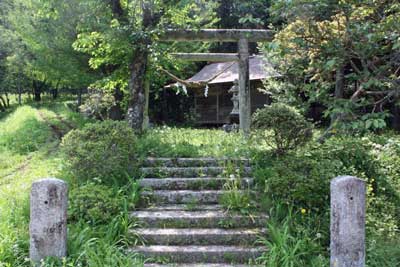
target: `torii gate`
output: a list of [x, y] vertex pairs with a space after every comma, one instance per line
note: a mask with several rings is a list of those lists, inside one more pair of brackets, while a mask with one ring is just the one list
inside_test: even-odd
[[161, 36], [161, 40], [166, 41], [194, 41], [217, 42], [238, 42], [238, 53], [177, 53], [173, 55], [181, 59], [195, 61], [224, 62], [235, 61], [239, 62], [239, 111], [240, 128], [246, 136], [250, 133], [251, 115], [250, 81], [249, 64], [249, 42], [263, 42], [271, 40], [273, 35], [272, 31], [266, 30], [244, 29], [202, 29], [200, 30], [167, 30], [166, 33]]

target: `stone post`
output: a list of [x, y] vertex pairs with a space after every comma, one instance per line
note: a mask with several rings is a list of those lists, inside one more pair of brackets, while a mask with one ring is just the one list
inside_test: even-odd
[[347, 176], [343, 176], [335, 178], [331, 182], [331, 239], [330, 248], [331, 256], [330, 267], [365, 267], [365, 220], [366, 198], [366, 186], [365, 182], [355, 177]]
[[37, 181], [32, 184], [30, 200], [30, 223], [29, 227], [30, 235], [30, 259], [34, 262], [39, 262], [40, 260], [50, 256], [59, 258], [66, 257], [67, 253], [67, 218], [68, 186], [64, 181], [57, 179], [50, 178]]

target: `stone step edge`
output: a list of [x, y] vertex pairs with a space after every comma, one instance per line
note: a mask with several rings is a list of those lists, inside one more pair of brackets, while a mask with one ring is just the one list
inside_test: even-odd
[[157, 212], [170, 211], [213, 211], [224, 210], [224, 206], [217, 204], [211, 205], [213, 204], [208, 205], [204, 204], [199, 204], [194, 207], [190, 207], [189, 209], [187, 204], [171, 204], [169, 205], [159, 205], [146, 207], [145, 211], [153, 211]]
[[158, 258], [168, 258], [174, 262], [185, 263], [202, 263], [206, 262], [213, 263], [246, 263], [259, 257], [268, 250], [263, 246], [252, 247], [232, 246], [168, 246], [152, 245], [150, 246], [141, 246], [131, 247], [128, 251], [142, 255], [151, 261]]
[[237, 228], [233, 229], [215, 228], [146, 228], [130, 229], [129, 233], [140, 237], [146, 245], [167, 245], [172, 246], [195, 245], [224, 245], [228, 246], [235, 245], [239, 245], [245, 247], [253, 247], [261, 237], [267, 233], [265, 228], [253, 228]]
[[[175, 171], [191, 170], [193, 171], [202, 170], [215, 170], [222, 171], [227, 169], [226, 167], [216, 166], [209, 166], [211, 167], [203, 166], [183, 167], [169, 167], [158, 166], [154, 167], [141, 167], [140, 170], [143, 171], [150, 171], [154, 170], [163, 171], [169, 170], [168, 171], [174, 170]], [[246, 167], [240, 168], [242, 167], [237, 167], [234, 169], [242, 169], [246, 171], [249, 171], [253, 168], [251, 167]]]
[[152, 264], [146, 263], [148, 264], [144, 264], [144, 267], [264, 267], [264, 265], [256, 265], [236, 264], [224, 264], [202, 263], [197, 263], [193, 264], [183, 263], [185, 264], [180, 263], [160, 264]]
[[219, 190], [223, 189], [226, 185], [236, 185], [242, 189], [249, 189], [253, 187], [254, 183], [254, 178], [244, 178], [239, 180], [234, 178], [200, 178], [195, 178], [147, 178], [139, 180], [140, 187], [144, 190], [193, 190], [197, 191], [204, 190]]
[[154, 157], [150, 157], [143, 159], [143, 165], [148, 166], [154, 166], [165, 165], [167, 164], [171, 166], [186, 166], [194, 164], [216, 165], [229, 163], [236, 164], [244, 164], [249, 167], [251, 161], [247, 158], [230, 158], [224, 157], [218, 158], [210, 157], [206, 157], [192, 158], [194, 157], [186, 158], [180, 158], [162, 157], [158, 158]]
[[135, 216], [139, 218], [151, 217], [154, 218], [169, 218], [173, 219], [194, 218], [205, 218], [203, 217], [212, 218], [218, 218], [222, 217], [227, 218], [239, 218], [248, 217], [249, 219], [254, 218], [263, 218], [268, 219], [268, 215], [263, 213], [257, 214], [253, 214], [250, 216], [246, 215], [242, 215], [238, 213], [229, 213], [223, 210], [209, 211], [203, 211], [205, 210], [197, 211], [188, 211], [184, 210], [172, 211], [155, 211], [149, 210], [143, 209], [145, 210], [140, 210], [131, 212], [131, 216]]
[[[204, 194], [214, 194], [218, 195], [231, 192], [232, 191], [226, 190], [152, 190], [148, 191], [143, 191], [142, 194], [143, 195], [147, 196], [152, 195], [163, 195], [168, 194], [166, 195], [179, 194], [191, 194], [195, 195]], [[251, 193], [256, 193], [256, 191], [254, 190], [237, 190], [242, 193], [248, 192]]]
[[130, 250], [157, 252], [169, 253], [178, 252], [176, 253], [184, 252], [207, 253], [207, 252], [226, 251], [228, 250], [236, 252], [249, 251], [262, 252], [267, 251], [266, 247], [262, 246], [245, 247], [241, 246], [229, 246], [217, 245], [209, 246], [205, 245], [201, 246], [177, 246], [151, 245], [149, 246], [139, 246], [131, 247]]
[[169, 179], [174, 180], [187, 179], [187, 180], [206, 179], [214, 179], [237, 180], [254, 180], [254, 177], [232, 177], [234, 178], [228, 177], [224, 177], [206, 176], [203, 176], [199, 177], [144, 177], [137, 181], [153, 179], [161, 181]]
[[[231, 191], [226, 190], [220, 189], [222, 190], [153, 190], [145, 191], [141, 193], [141, 203], [143, 207], [149, 204], [190, 204], [194, 205], [199, 204], [219, 204], [221, 199]], [[256, 192], [251, 190], [243, 190], [237, 190], [241, 194], [247, 194], [256, 195]]]
[[137, 228], [139, 229], [129, 230], [137, 233], [151, 235], [191, 235], [196, 234], [202, 235], [206, 234], [208, 235], [212, 234], [219, 235], [246, 234], [255, 234], [253, 235], [261, 234], [266, 232], [266, 228], [237, 228], [233, 229], [215, 228]]

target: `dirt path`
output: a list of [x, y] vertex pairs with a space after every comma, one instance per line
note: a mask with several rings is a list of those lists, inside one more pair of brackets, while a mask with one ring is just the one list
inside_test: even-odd
[[38, 110], [39, 117], [45, 122], [46, 122], [51, 129], [53, 133], [53, 135], [57, 137], [58, 140], [61, 140], [63, 136], [71, 130], [75, 128], [72, 124], [64, 120], [61, 116], [57, 114], [55, 117], [57, 120], [66, 126], [67, 130], [68, 131], [63, 131], [59, 126], [53, 123], [47, 118], [43, 112], [39, 111]]

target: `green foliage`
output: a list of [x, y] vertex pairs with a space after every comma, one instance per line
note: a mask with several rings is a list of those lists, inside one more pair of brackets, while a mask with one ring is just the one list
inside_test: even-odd
[[381, 237], [375, 238], [371, 236], [367, 236], [367, 240], [366, 263], [367, 266], [376, 267], [382, 266], [389, 267], [394, 267], [399, 266], [400, 262], [400, 253], [398, 249], [399, 239], [397, 236], [395, 239], [389, 239], [386, 237]]
[[82, 17], [88, 10], [77, 1], [61, 2], [60, 1], [20, 0], [12, 0], [12, 6], [7, 17], [11, 32], [15, 35], [15, 42], [11, 46], [21, 48], [13, 52], [9, 58], [10, 64], [17, 64], [20, 68], [15, 72], [23, 73], [31, 79], [36, 80], [50, 84], [55, 88], [60, 86], [77, 88], [86, 86], [96, 79], [97, 74], [89, 69], [86, 56], [74, 50], [72, 46], [77, 34], [77, 29]]
[[[33, 266], [29, 260], [29, 186], [33, 181], [46, 177], [53, 177], [64, 178], [61, 167], [65, 162], [59, 150], [58, 141], [52, 135], [47, 122], [58, 125], [66, 124], [82, 127], [87, 121], [78, 113], [73, 113], [61, 103], [52, 103], [40, 106], [40, 109], [27, 106], [17, 108], [0, 121], [0, 132], [3, 133], [3, 129], [11, 130], [16, 124], [9, 124], [18, 121], [18, 128], [25, 128], [26, 121], [24, 116], [37, 118], [41, 123], [37, 126], [49, 134], [46, 142], [38, 146], [38, 148], [26, 155], [13, 150], [14, 143], [10, 143], [10, 147], [0, 146], [0, 267], [29, 267]], [[81, 189], [72, 181], [67, 180], [72, 194], [78, 193], [81, 200], [90, 197], [93, 208], [89, 214], [73, 214], [77, 219], [90, 215], [100, 216], [97, 211], [106, 208], [101, 214], [101, 220], [116, 209], [120, 210], [115, 216], [111, 216], [105, 224], [95, 223], [89, 219], [70, 220], [68, 226], [68, 257], [62, 260], [48, 258], [41, 263], [40, 267], [71, 267], [80, 266], [107, 267], [144, 266], [142, 262], [137, 255], [126, 252], [128, 246], [134, 245], [139, 241], [137, 236], [130, 234], [128, 230], [136, 227], [137, 223], [130, 218], [128, 213], [131, 207], [137, 203], [138, 197], [138, 185], [135, 183], [122, 187], [115, 186], [108, 188], [98, 185], [90, 186], [86, 184]], [[28, 129], [25, 134], [27, 143], [34, 135]], [[73, 196], [70, 196], [70, 204], [75, 205]], [[4, 144], [3, 137], [0, 133], [0, 143]], [[106, 203], [102, 202], [106, 197], [110, 201]], [[93, 199], [98, 198], [98, 203]]]
[[323, 211], [329, 204], [329, 186], [330, 180], [337, 176], [344, 175], [354, 175], [363, 178], [371, 177], [376, 177], [377, 167], [370, 152], [370, 147], [361, 140], [350, 138], [335, 138], [328, 141], [324, 144], [314, 144], [299, 150], [295, 153], [291, 153], [283, 157], [273, 158], [265, 169], [256, 171], [256, 176], [265, 186], [265, 192], [282, 201], [286, 201], [296, 206], [312, 209], [317, 212]]
[[122, 211], [121, 201], [122, 203], [122, 197], [110, 187], [93, 183], [87, 183], [87, 184], [71, 190], [70, 195], [71, 200], [69, 205], [70, 217], [73, 221], [83, 220], [91, 224], [103, 224], [108, 222]]
[[142, 156], [176, 157], [199, 157], [203, 156], [226, 157], [250, 156], [249, 150], [253, 148], [247, 140], [242, 135], [233, 133], [226, 133], [220, 130], [212, 129], [195, 129], [183, 128], [162, 127], [151, 129], [144, 135], [139, 138], [137, 147], [138, 153]]
[[[312, 137], [312, 124], [307, 121], [297, 110], [284, 104], [275, 103], [262, 109], [257, 110], [253, 117], [252, 123], [254, 128], [261, 131], [261, 138], [276, 149], [276, 154], [284, 154], [288, 151], [296, 148], [310, 141]], [[272, 139], [268, 134], [267, 130], [272, 130]]]
[[110, 108], [115, 105], [115, 98], [109, 93], [99, 90], [90, 90], [87, 98], [84, 104], [79, 107], [80, 111], [87, 117], [96, 119], [101, 120], [109, 119], [108, 117]]
[[[290, 1], [280, 0], [274, 1], [271, 11], [277, 30], [274, 41], [266, 45], [265, 49], [268, 55], [268, 59], [274, 61], [275, 65], [283, 76], [277, 81], [267, 82], [267, 90], [272, 94], [281, 93], [280, 98], [285, 98], [304, 108], [304, 104], [321, 103], [328, 109], [326, 115], [334, 119], [341, 118], [338, 122], [351, 129], [372, 130], [379, 130], [387, 126], [381, 117], [376, 119], [382, 112], [389, 111], [391, 106], [397, 104], [399, 99], [396, 95], [396, 83], [398, 60], [394, 59], [399, 52], [400, 21], [398, 19], [400, 12], [398, 1], [355, 1], [351, 0], [339, 1], [322, 0]], [[371, 113], [375, 118], [362, 118], [367, 113]]]
[[105, 122], [89, 124], [80, 130], [74, 130], [65, 136], [62, 142], [62, 149], [65, 154], [65, 160], [67, 161], [68, 169], [72, 176], [79, 181], [86, 181], [96, 179], [107, 184], [113, 184], [124, 183], [134, 172], [133, 164], [135, 157], [137, 138], [132, 130], [125, 122], [103, 121]]
[[24, 106], [19, 108], [10, 116], [5, 120], [0, 122], [0, 147], [22, 154], [25, 154], [39, 150], [46, 142], [52, 138], [50, 129], [45, 122], [41, 120], [36, 110], [28, 106]]
[[[329, 191], [331, 179], [343, 175], [352, 175], [366, 180], [368, 187], [368, 202], [367, 225], [368, 235], [371, 240], [377, 240], [386, 237], [392, 239], [398, 234], [400, 214], [399, 210], [400, 200], [397, 167], [399, 152], [395, 145], [399, 138], [389, 140], [388, 135], [380, 137], [373, 135], [362, 138], [349, 136], [345, 137], [337, 137], [330, 139], [323, 144], [313, 143], [285, 156], [277, 157], [269, 157], [269, 161], [265, 162], [264, 152], [257, 163], [264, 167], [256, 168], [254, 174], [265, 195], [270, 197], [274, 201], [286, 203], [298, 209], [303, 209], [310, 213], [319, 216], [324, 229], [328, 229], [329, 222], [325, 214], [329, 209]], [[310, 224], [310, 228], [315, 227]]]
[[254, 204], [252, 198], [251, 191], [247, 188], [243, 188], [244, 181], [239, 177], [235, 178], [231, 176], [231, 180], [226, 182], [223, 187], [225, 191], [221, 198], [220, 203], [229, 211], [234, 211], [239, 212], [243, 214], [247, 214], [251, 212], [254, 208]]
[[[296, 213], [293, 212], [292, 208], [286, 208], [279, 203], [276, 208], [270, 210], [270, 214], [273, 219], [269, 220], [267, 224], [267, 237], [261, 239], [262, 244], [269, 248], [257, 261], [268, 267], [304, 267], [302, 266], [318, 267], [329, 266], [329, 262], [327, 254], [322, 245], [321, 233], [317, 233], [318, 229], [306, 228], [298, 221], [304, 221], [304, 216], [300, 212]], [[281, 212], [285, 212], [285, 216], [281, 218]]]

